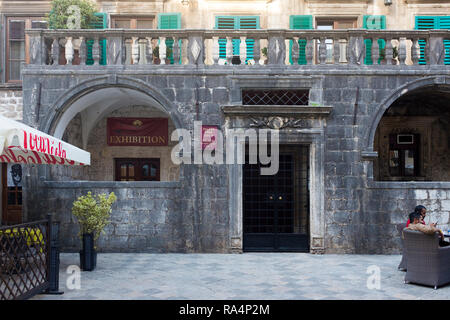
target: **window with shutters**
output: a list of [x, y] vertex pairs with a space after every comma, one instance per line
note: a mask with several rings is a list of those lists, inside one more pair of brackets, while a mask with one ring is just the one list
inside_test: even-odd
[[[227, 29], [231, 30], [240, 29], [260, 29], [260, 21], [259, 16], [216, 16], [216, 22], [215, 29]], [[247, 52], [246, 62], [254, 58], [254, 39], [246, 39], [246, 54]], [[219, 38], [219, 59], [226, 59], [226, 38]], [[233, 60], [235, 61], [239, 60], [240, 50], [240, 39], [233, 39], [233, 54], [236, 58]]]
[[[181, 13], [159, 13], [158, 16], [158, 29], [181, 29]], [[166, 38], [167, 57], [172, 65], [174, 63], [173, 52], [173, 45], [174, 41], [173, 38]], [[181, 40], [179, 40], [179, 45], [181, 50]], [[177, 63], [181, 63], [181, 54], [180, 57], [180, 61]]]
[[[371, 30], [376, 29], [386, 29], [386, 17], [381, 15], [365, 15], [363, 18], [363, 28]], [[366, 53], [364, 63], [367, 65], [373, 65], [372, 56], [372, 39], [366, 39], [365, 41]], [[384, 57], [385, 39], [378, 39], [378, 43], [380, 52], [379, 59], [377, 63], [379, 64]]]
[[[415, 16], [415, 29], [418, 30], [443, 29], [450, 29], [450, 16]], [[426, 64], [425, 50], [426, 42], [424, 39], [419, 39], [420, 55], [419, 64], [424, 65]], [[444, 45], [445, 51], [444, 64], [450, 65], [450, 39], [444, 39]]]
[[29, 44], [28, 36], [25, 35], [25, 29], [38, 28], [46, 29], [48, 25], [44, 17], [7, 17], [6, 30], [6, 57], [5, 78], [7, 82], [21, 82], [21, 64], [24, 62], [28, 62], [29, 58], [28, 54]]
[[[298, 30], [305, 29], [313, 29], [313, 17], [310, 15], [290, 15], [290, 29]], [[305, 65], [307, 63], [306, 60], [305, 50], [307, 42], [306, 39], [298, 39], [299, 51], [299, 57], [297, 63], [301, 65]], [[290, 63], [293, 64], [292, 57], [292, 48], [293, 42], [291, 39], [290, 44]]]

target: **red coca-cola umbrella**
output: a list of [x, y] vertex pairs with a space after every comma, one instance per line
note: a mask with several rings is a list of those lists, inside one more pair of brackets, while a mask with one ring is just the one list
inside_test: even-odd
[[28, 164], [72, 165], [90, 165], [90, 153], [72, 145], [19, 122], [0, 116], [0, 162]]

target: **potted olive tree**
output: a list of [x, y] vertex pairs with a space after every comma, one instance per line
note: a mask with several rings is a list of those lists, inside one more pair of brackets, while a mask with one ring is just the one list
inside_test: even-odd
[[[159, 46], [156, 46], [153, 50], [153, 63], [156, 64], [160, 64], [161, 62], [159, 55]], [[170, 47], [166, 47], [166, 54], [165, 63], [167, 64], [171, 64], [170, 58], [173, 52], [172, 48]]]
[[109, 195], [103, 193], [93, 196], [91, 192], [88, 192], [86, 196], [80, 196], [77, 200], [73, 202], [72, 213], [77, 219], [80, 227], [79, 235], [82, 241], [82, 249], [80, 252], [80, 266], [82, 270], [91, 271], [95, 269], [96, 263], [97, 252], [94, 244], [100, 235], [104, 228], [109, 222], [112, 204], [118, 199], [112, 191]]

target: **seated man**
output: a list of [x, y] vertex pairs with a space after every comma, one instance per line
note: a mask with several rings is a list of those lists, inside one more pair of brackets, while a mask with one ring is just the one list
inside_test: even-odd
[[408, 229], [413, 230], [420, 231], [426, 234], [433, 234], [437, 232], [440, 234], [440, 238], [439, 245], [442, 247], [450, 245], [450, 243], [444, 241], [444, 237], [443, 232], [435, 227], [435, 225], [426, 225], [421, 223], [421, 216], [418, 212], [414, 212], [409, 215], [409, 220], [412, 221], [407, 228]]
[[[422, 217], [421, 222], [422, 224], [426, 224], [424, 218], [425, 220], [426, 214], [426, 208], [423, 206], [421, 205], [419, 205], [415, 207], [414, 212], [419, 213], [421, 216]], [[410, 223], [410, 219], [408, 219], [406, 226], [407, 227], [408, 227]], [[436, 226], [436, 224], [431, 224], [432, 226]]]

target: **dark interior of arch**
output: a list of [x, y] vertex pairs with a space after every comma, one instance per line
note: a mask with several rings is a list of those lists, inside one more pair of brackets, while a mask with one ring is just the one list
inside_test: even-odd
[[[374, 176], [375, 180], [392, 181], [450, 181], [450, 86], [446, 85], [433, 85], [414, 90], [405, 94], [394, 102], [385, 112], [378, 126], [375, 137], [374, 148], [378, 153], [378, 158], [374, 164]], [[400, 137], [414, 135], [411, 139], [414, 143], [410, 145], [398, 144]], [[413, 150], [410, 156], [409, 151], [397, 151], [399, 158], [395, 158], [395, 150], [401, 150]], [[396, 167], [399, 163], [403, 170]], [[401, 153], [407, 152], [406, 156]], [[408, 168], [404, 167], [407, 162]], [[413, 173], [411, 167], [415, 168]]]

